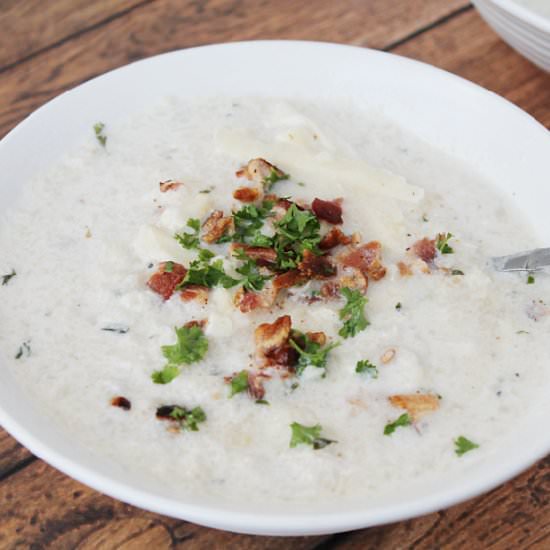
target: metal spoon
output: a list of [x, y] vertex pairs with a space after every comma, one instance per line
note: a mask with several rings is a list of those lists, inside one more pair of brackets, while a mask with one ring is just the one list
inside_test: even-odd
[[490, 259], [495, 270], [507, 272], [524, 271], [530, 272], [545, 271], [550, 272], [550, 248], [540, 248], [501, 257], [494, 257]]

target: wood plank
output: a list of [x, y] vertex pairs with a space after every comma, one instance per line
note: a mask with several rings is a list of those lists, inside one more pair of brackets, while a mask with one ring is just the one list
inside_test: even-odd
[[358, 531], [349, 534], [337, 536], [332, 539], [330, 547], [335, 550], [379, 550], [403, 548], [413, 548], [417, 550], [440, 548], [447, 550], [460, 550], [467, 548], [494, 550], [550, 548], [550, 456], [510, 482], [485, 495], [443, 511], [401, 523]]
[[18, 465], [25, 462], [32, 456], [30, 452], [17, 442], [4, 430], [0, 429], [0, 480]]
[[118, 0], [114, 2], [107, 0], [71, 0], [67, 2], [60, 0], [51, 0], [46, 2], [42, 0], [4, 0], [0, 5], [0, 26], [2, 30], [2, 41], [0, 45], [0, 70], [6, 66], [12, 64], [71, 36], [138, 5], [142, 4], [144, 0]]
[[143, 548], [196, 550], [208, 548], [242, 548], [264, 550], [309, 550], [330, 537], [325, 536], [280, 538], [247, 536], [214, 530], [144, 511], [104, 496], [74, 481], [42, 462], [36, 461], [22, 471], [0, 483], [0, 548], [78, 548], [82, 550], [121, 548], [138, 550]]
[[427, 62], [464, 77], [507, 98], [532, 115], [541, 123], [550, 129], [550, 74], [544, 72], [522, 57], [501, 40], [486, 24], [474, 10], [463, 13], [442, 25], [396, 48], [393, 52]]
[[[468, 0], [410, 0], [404, 4], [400, 2], [349, 0], [317, 0], [313, 11], [309, 3], [290, 0], [278, 0], [276, 14], [271, 3], [252, 0], [236, 0], [230, 3], [224, 0], [211, 0], [205, 10], [202, 2], [183, 3], [178, 0], [159, 0], [129, 12], [126, 16], [94, 29], [5, 72], [0, 80], [0, 137], [33, 110], [61, 92], [108, 70], [138, 59], [170, 50], [215, 42], [256, 39], [280, 38], [334, 41], [382, 48], [468, 4]], [[16, 33], [28, 33], [24, 20], [20, 25], [25, 30]]]

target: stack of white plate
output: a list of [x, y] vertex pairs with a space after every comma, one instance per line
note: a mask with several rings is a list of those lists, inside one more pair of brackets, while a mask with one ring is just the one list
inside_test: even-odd
[[493, 29], [511, 46], [534, 63], [545, 70], [550, 72], [550, 0], [472, 0], [482, 16]]

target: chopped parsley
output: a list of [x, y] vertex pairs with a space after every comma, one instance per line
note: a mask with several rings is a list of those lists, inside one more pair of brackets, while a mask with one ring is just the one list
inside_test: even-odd
[[236, 257], [244, 262], [236, 271], [238, 274], [243, 276], [243, 280], [239, 281], [246, 290], [251, 291], [260, 291], [264, 286], [265, 282], [272, 277], [263, 275], [259, 272], [258, 266], [256, 261], [249, 257], [243, 249], [236, 249], [234, 255]]
[[395, 309], [398, 311], [400, 311], [402, 308], [402, 304], [403, 303], [399, 302], [395, 305]]
[[19, 359], [23, 357], [24, 356], [29, 357], [31, 354], [30, 340], [26, 340], [28, 341], [23, 342], [21, 346], [19, 348], [15, 356], [15, 359]]
[[451, 274], [451, 275], [456, 276], [463, 276], [464, 274], [465, 273], [461, 270], [457, 269], [452, 269]]
[[[326, 372], [328, 354], [331, 350], [340, 345], [339, 342], [327, 345], [323, 347], [319, 343], [312, 340], [305, 335], [300, 333], [297, 331], [293, 331], [293, 337], [289, 341], [290, 345], [299, 353], [298, 363], [296, 367], [296, 374], [301, 375], [307, 366], [312, 366], [318, 368], [323, 368]], [[298, 345], [295, 339], [301, 343], [304, 342], [303, 346]]]
[[271, 168], [270, 174], [262, 180], [262, 184], [266, 192], [271, 190], [272, 188], [278, 181], [287, 180], [290, 178], [289, 174], [283, 173], [279, 173], [275, 168]]
[[96, 138], [100, 144], [104, 147], [106, 146], [107, 138], [103, 132], [104, 128], [105, 128], [105, 124], [101, 122], [97, 122], [93, 127]]
[[262, 246], [267, 247], [271, 246], [271, 238], [264, 235], [260, 231], [264, 224], [266, 218], [270, 216], [273, 205], [273, 201], [263, 201], [260, 207], [252, 204], [246, 205], [239, 210], [233, 213], [234, 232], [233, 235], [224, 235], [218, 241], [218, 243], [227, 242], [231, 240], [256, 246]]
[[187, 285], [198, 285], [210, 288], [221, 285], [225, 288], [229, 288], [239, 283], [238, 279], [234, 279], [226, 274], [223, 267], [223, 260], [219, 259], [213, 262], [210, 260], [216, 255], [207, 249], [199, 249], [199, 258], [191, 262], [188, 270], [183, 281], [175, 288], [180, 289]]
[[527, 278], [527, 284], [534, 284], [535, 282], [535, 278], [533, 274], [529, 274]]
[[174, 406], [169, 414], [170, 417], [179, 423], [180, 428], [184, 430], [195, 431], [199, 431], [198, 424], [206, 421], [206, 415], [201, 407], [198, 406], [190, 410], [178, 406]]
[[255, 402], [255, 404], [266, 405], [270, 405], [270, 404], [267, 400], [263, 399], [257, 399]]
[[294, 421], [290, 426], [292, 431], [292, 435], [290, 443], [290, 447], [293, 448], [300, 444], [304, 444], [311, 445], [314, 450], [321, 449], [332, 443], [336, 443], [336, 441], [320, 437], [322, 428], [321, 425], [316, 425], [309, 427], [300, 424]]
[[242, 392], [247, 391], [249, 386], [248, 378], [248, 374], [249, 374], [247, 370], [242, 370], [231, 378], [230, 387], [230, 391], [229, 398], [231, 398], [235, 395]]
[[175, 344], [162, 346], [162, 353], [168, 362], [162, 370], [156, 371], [152, 374], [152, 381], [159, 384], [166, 384], [170, 382], [180, 374], [179, 366], [183, 364], [188, 364], [202, 360], [208, 349], [208, 341], [202, 330], [199, 326], [195, 325], [188, 327], [175, 328], [177, 340]]
[[4, 286], [8, 284], [11, 279], [17, 275], [17, 274], [13, 268], [11, 272], [11, 273], [0, 276], [0, 277], [2, 280], [2, 286]]
[[426, 214], [423, 214], [422, 217], [422, 221], [424, 222], [428, 222], [429, 220]]
[[384, 435], [389, 435], [393, 434], [398, 427], [405, 427], [411, 425], [412, 421], [408, 413], [405, 413], [400, 416], [393, 422], [387, 424], [384, 429]]
[[275, 224], [276, 234], [273, 240], [273, 246], [277, 252], [278, 268], [286, 270], [295, 268], [303, 255], [303, 251], [307, 249], [316, 254], [320, 254], [321, 252], [318, 247], [321, 240], [320, 231], [320, 223], [318, 219], [312, 212], [305, 210], [301, 210], [293, 203], [287, 211], [284, 217]]
[[363, 296], [359, 290], [353, 290], [347, 287], [343, 287], [341, 292], [347, 301], [346, 305], [339, 312], [340, 319], [344, 321], [343, 327], [339, 330], [339, 335], [344, 338], [353, 337], [360, 332], [366, 329], [369, 323], [364, 314], [364, 307], [368, 300]]
[[479, 445], [471, 441], [463, 436], [459, 436], [458, 438], [454, 440], [455, 448], [455, 452], [457, 456], [461, 456], [466, 453], [470, 451], [479, 447]]
[[356, 373], [365, 373], [371, 378], [378, 378], [379, 373], [378, 372], [378, 368], [368, 360], [366, 358], [365, 360], [361, 360], [357, 362], [355, 370]]
[[198, 249], [200, 245], [199, 235], [200, 229], [200, 220], [196, 218], [190, 218], [187, 222], [186, 226], [190, 228], [194, 231], [191, 233], [177, 233], [173, 236], [183, 248], [188, 249]]
[[454, 253], [454, 249], [450, 246], [449, 247], [448, 241], [454, 236], [450, 233], [442, 233], [437, 235], [435, 244], [437, 249], [443, 254], [449, 254]]

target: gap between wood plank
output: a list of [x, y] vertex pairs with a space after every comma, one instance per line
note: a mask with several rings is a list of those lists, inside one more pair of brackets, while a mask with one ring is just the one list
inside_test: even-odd
[[389, 44], [381, 49], [384, 51], [389, 52], [398, 47], [423, 34], [431, 30], [440, 25], [444, 24], [458, 16], [473, 9], [473, 5], [469, 3], [469, 5], [462, 7], [451, 13], [440, 18], [433, 22], [418, 29], [406, 36]]
[[135, 5], [113, 14], [110, 16], [87, 27], [85, 27], [47, 46], [37, 50], [28, 55], [21, 58], [14, 62], [0, 68], [0, 74], [5, 72], [42, 54], [54, 49], [75, 38], [92, 31], [121, 17], [125, 16], [133, 11], [153, 2], [155, 0], [143, 0], [143, 1]]
[[3, 472], [0, 476], [0, 483], [9, 477], [17, 473], [39, 459], [36, 456], [32, 455], [18, 462], [11, 468]]

